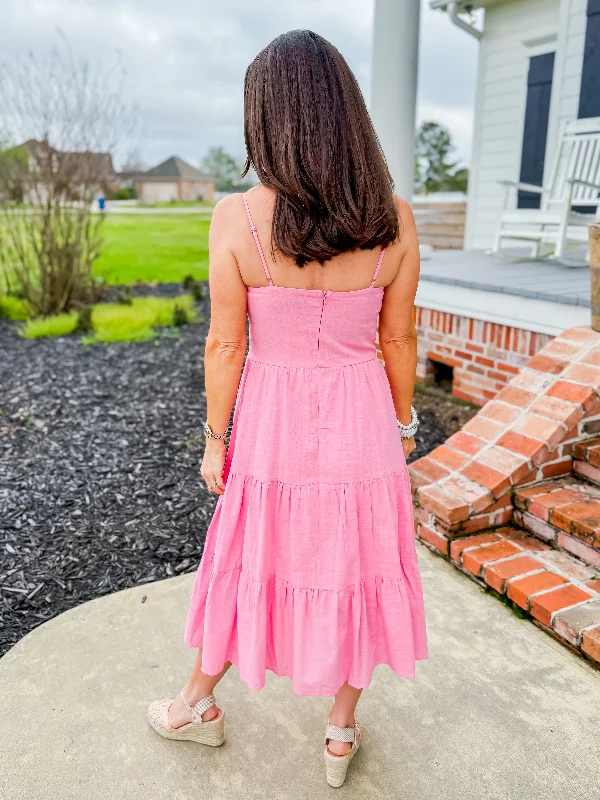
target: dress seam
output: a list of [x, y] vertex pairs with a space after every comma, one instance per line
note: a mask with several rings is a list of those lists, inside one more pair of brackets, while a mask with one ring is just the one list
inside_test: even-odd
[[279, 364], [271, 362], [266, 362], [258, 359], [248, 354], [245, 361], [249, 361], [266, 366], [273, 366], [281, 369], [292, 370], [309, 370], [311, 371], [316, 369], [323, 370], [337, 370], [360, 365], [372, 362], [376, 362], [381, 360], [376, 355], [370, 358], [359, 361], [346, 364], [336, 365], [329, 365], [313, 364], [300, 366]]
[[[343, 588], [338, 589], [310, 586], [297, 586], [285, 578], [272, 574], [263, 580], [256, 578], [243, 569], [242, 565], [239, 563], [225, 570], [212, 570], [210, 577], [211, 582], [221, 576], [229, 574], [238, 571], [249, 580], [257, 584], [265, 585], [271, 582], [278, 582], [283, 584], [292, 590], [334, 593], [339, 594], [364, 586], [369, 582], [380, 580], [407, 584], [404, 576], [395, 576], [375, 575], [367, 580], [363, 580], [350, 584]], [[412, 569], [418, 572], [418, 564], [416, 563], [402, 563], [401, 566], [403, 571]], [[214, 553], [209, 556], [214, 558]]]
[[236, 476], [243, 478], [248, 478], [260, 483], [275, 483], [280, 485], [299, 488], [305, 486], [321, 485], [326, 486], [343, 486], [365, 484], [380, 480], [384, 480], [395, 475], [406, 477], [408, 473], [408, 467], [404, 466], [399, 469], [390, 472], [380, 476], [354, 481], [333, 481], [329, 482], [319, 480], [302, 483], [294, 483], [273, 478], [261, 478], [247, 473], [232, 471], [229, 475]]

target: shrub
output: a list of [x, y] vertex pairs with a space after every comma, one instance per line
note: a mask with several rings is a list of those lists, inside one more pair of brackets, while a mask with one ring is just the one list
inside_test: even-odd
[[178, 327], [189, 323], [188, 312], [181, 305], [175, 304], [173, 311], [173, 325]]
[[[113, 151], [121, 136], [128, 135], [135, 111], [124, 99], [124, 69], [120, 63], [109, 65], [76, 58], [65, 39], [64, 46], [55, 46], [43, 57], [28, 53], [0, 62], [0, 100], [2, 131], [0, 146], [0, 260], [7, 266], [8, 280], [19, 285], [33, 313], [43, 317], [58, 316], [94, 301], [92, 268], [99, 255], [102, 241], [101, 228], [105, 215], [95, 213], [94, 200], [107, 178], [108, 164], [97, 153]], [[13, 142], [23, 141], [25, 130], [29, 140], [26, 146], [11, 147]], [[25, 200], [28, 206], [27, 213], [14, 213]]]
[[116, 190], [106, 190], [105, 195], [107, 200], [126, 200], [135, 199], [135, 191], [134, 187], [131, 186], [127, 187], [122, 187]]
[[[79, 311], [66, 314], [28, 319], [20, 332], [27, 338], [63, 336], [79, 332], [87, 335], [81, 340], [86, 344], [101, 342], [106, 343], [123, 341], [136, 342], [152, 339], [155, 335], [155, 327], [169, 327], [187, 324], [195, 319], [192, 296], [182, 295], [175, 298], [148, 297], [144, 298], [132, 298], [129, 306], [118, 303], [100, 303], [93, 306], [86, 306]], [[17, 304], [12, 304], [17, 310]]]
[[201, 301], [204, 297], [204, 287], [191, 275], [187, 275], [183, 281], [183, 287], [185, 291], [191, 294], [195, 302]]
[[174, 309], [176, 305], [180, 307], [187, 312], [188, 321], [194, 320], [193, 305], [193, 298], [188, 295], [181, 295], [175, 298], [162, 298], [156, 297], [138, 298], [134, 299], [133, 307], [151, 309], [154, 315], [154, 320], [153, 324], [157, 327], [169, 327], [173, 325]]
[[17, 321], [23, 321], [28, 319], [31, 313], [27, 303], [22, 299], [12, 296], [7, 296], [5, 297], [0, 297], [0, 318], [5, 318]]
[[118, 293], [117, 297], [117, 301], [119, 304], [132, 306], [133, 298], [130, 286], [126, 286], [123, 290]]
[[130, 306], [115, 304], [99, 304], [94, 307], [92, 317], [94, 336], [85, 338], [83, 343], [127, 341], [145, 341], [154, 337], [154, 327], [170, 327], [176, 324], [184, 324], [175, 322], [176, 308], [179, 320], [185, 313], [185, 322], [193, 320], [193, 299], [186, 294], [176, 298], [163, 298], [157, 297], [133, 298]]
[[92, 306], [86, 306], [79, 312], [76, 332], [87, 334], [93, 332], [93, 327], [92, 316], [93, 310]]
[[71, 313], [33, 319], [29, 319], [20, 332], [23, 337], [28, 338], [58, 337], [73, 334], [77, 329], [79, 315], [75, 311]]

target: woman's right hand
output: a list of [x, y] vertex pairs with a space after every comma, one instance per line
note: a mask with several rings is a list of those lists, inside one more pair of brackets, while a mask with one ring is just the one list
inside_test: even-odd
[[408, 438], [402, 438], [402, 446], [405, 458], [408, 459], [409, 455], [413, 453], [416, 448], [416, 445], [414, 437]]
[[225, 487], [223, 480], [223, 473], [226, 456], [226, 447], [223, 439], [217, 439], [207, 438], [204, 454], [201, 465], [200, 472], [203, 479], [205, 480], [210, 491], [221, 496], [224, 493]]

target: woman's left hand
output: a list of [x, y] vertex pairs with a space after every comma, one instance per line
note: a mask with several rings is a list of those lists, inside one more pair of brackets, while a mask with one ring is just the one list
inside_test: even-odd
[[226, 448], [223, 440], [209, 439], [206, 442], [205, 450], [200, 469], [201, 476], [205, 480], [210, 491], [221, 496], [224, 493], [225, 485], [223, 481], [223, 473], [226, 456]]
[[416, 445], [414, 437], [406, 438], [402, 439], [402, 446], [405, 458], [408, 458], [411, 453], [416, 449]]

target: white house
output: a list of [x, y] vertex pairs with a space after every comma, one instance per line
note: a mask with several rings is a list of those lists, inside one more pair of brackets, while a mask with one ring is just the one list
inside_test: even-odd
[[[587, 266], [562, 263], [558, 257], [523, 261], [486, 254], [499, 240], [500, 223], [511, 217], [543, 220], [545, 242], [557, 229], [553, 210], [538, 206], [540, 192], [509, 190], [507, 211], [503, 214], [506, 187], [499, 182], [519, 182], [530, 187], [547, 186], [560, 142], [563, 123], [587, 136], [585, 148], [573, 146], [570, 152], [578, 162], [567, 177], [561, 167], [551, 185], [582, 186], [594, 209], [598, 210], [600, 87], [600, 0], [427, 0], [433, 8], [449, 15], [450, 21], [480, 41], [480, 45], [465, 249], [436, 250], [423, 258], [415, 311], [419, 342], [417, 378], [425, 382], [447, 381], [451, 374], [454, 396], [482, 405], [495, 396], [537, 351], [564, 329], [590, 324], [590, 272]], [[398, 194], [409, 198], [412, 193], [414, 125], [418, 53], [420, 0], [375, 0], [371, 112]], [[576, 197], [560, 191], [560, 219], [569, 222]], [[517, 239], [532, 242], [531, 231], [520, 230]], [[581, 152], [586, 177], [579, 174]]]
[[[567, 120], [600, 116], [600, 0], [491, 0], [467, 1], [431, 0], [431, 6], [448, 12], [467, 32], [480, 38], [477, 91], [475, 107], [473, 144], [465, 240], [465, 249], [486, 249], [492, 245], [502, 207], [503, 191], [499, 180], [515, 180], [537, 185], [547, 184], [562, 124]], [[524, 192], [515, 193], [511, 203], [520, 208], [538, 208], [539, 196]], [[484, 9], [483, 27], [479, 29], [465, 25], [464, 11]]]

